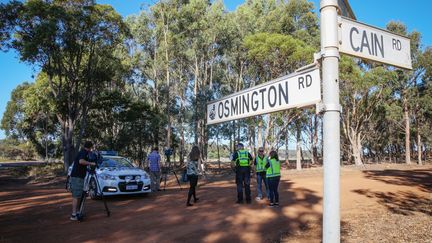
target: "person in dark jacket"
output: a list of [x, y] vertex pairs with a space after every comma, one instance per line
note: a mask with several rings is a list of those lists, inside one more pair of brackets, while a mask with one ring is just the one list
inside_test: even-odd
[[244, 145], [240, 142], [237, 146], [237, 152], [233, 154], [232, 162], [235, 162], [236, 170], [236, 175], [237, 195], [237, 199], [236, 204], [243, 204], [243, 186], [245, 189], [246, 203], [251, 204], [250, 177], [251, 163], [253, 160], [252, 155], [248, 151], [244, 149]]
[[93, 143], [90, 141], [86, 141], [83, 148], [79, 152], [74, 161], [71, 174], [71, 182], [72, 204], [72, 214], [70, 218], [72, 220], [78, 220], [77, 211], [78, 201], [82, 195], [84, 184], [84, 179], [87, 173], [87, 167], [88, 165], [92, 166], [96, 166], [96, 162], [89, 162], [89, 156], [93, 147]]

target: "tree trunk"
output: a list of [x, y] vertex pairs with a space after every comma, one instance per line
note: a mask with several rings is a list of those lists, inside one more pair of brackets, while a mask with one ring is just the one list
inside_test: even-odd
[[286, 130], [285, 139], [285, 162], [288, 168], [289, 168], [289, 130], [287, 126]]
[[317, 163], [318, 163], [318, 151], [317, 147], [318, 141], [318, 116], [316, 115], [314, 115], [314, 123], [313, 127], [314, 131], [313, 130], [312, 148], [312, 164]]
[[411, 160], [410, 155], [411, 155], [410, 150], [410, 122], [409, 117], [408, 102], [406, 98], [404, 98], [404, 112], [405, 130], [405, 160], [406, 164], [411, 164]]
[[296, 125], [296, 159], [296, 168], [297, 170], [301, 170], [302, 169], [301, 164], [301, 128], [297, 120]]
[[352, 134], [352, 139], [351, 144], [354, 161], [356, 166], [360, 166], [363, 165], [361, 154], [361, 150], [362, 148], [361, 143], [360, 134]]
[[420, 165], [424, 164], [422, 162], [422, 146], [421, 137], [418, 129], [419, 129], [417, 126], [417, 142], [418, 158], [418, 164]]
[[221, 170], [221, 160], [220, 155], [219, 140], [219, 130], [218, 128], [216, 135], [216, 142], [217, 152], [218, 166], [220, 172]]
[[73, 163], [76, 151], [74, 144], [73, 138], [73, 134], [74, 126], [70, 119], [69, 120], [69, 121], [65, 123], [63, 138], [63, 151], [64, 161], [65, 169], [64, 167], [65, 172], [67, 172], [69, 167]]
[[264, 147], [262, 134], [263, 132], [263, 121], [262, 116], [259, 116], [258, 119], [259, 119], [258, 122], [258, 129], [257, 142], [257, 146], [260, 147]]
[[249, 126], [248, 129], [248, 135], [247, 133], [249, 147], [249, 151], [255, 156], [257, 155], [255, 146], [254, 145], [254, 126]]
[[194, 79], [194, 95], [195, 99], [194, 110], [195, 108], [194, 121], [195, 133], [194, 140], [195, 144], [199, 144], [198, 137], [199, 130], [198, 119], [198, 99], [199, 73], [199, 69], [198, 58], [195, 54], [195, 60]]
[[185, 139], [183, 123], [183, 119], [181, 117], [180, 119], [180, 146], [179, 157], [180, 165], [182, 166], [184, 163], [184, 159], [185, 143]]

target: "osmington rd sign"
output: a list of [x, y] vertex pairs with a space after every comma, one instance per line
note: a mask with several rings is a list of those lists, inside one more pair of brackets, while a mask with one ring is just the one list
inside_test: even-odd
[[412, 69], [410, 46], [410, 39], [381, 29], [364, 24], [342, 17], [339, 20], [342, 36], [339, 51], [346, 54], [371, 60], [407, 69]]
[[288, 75], [248, 89], [235, 93], [218, 100], [208, 103], [207, 108], [207, 124], [212, 124], [269, 113], [296, 107], [302, 107], [316, 104], [321, 100], [320, 77], [319, 68], [314, 69]]

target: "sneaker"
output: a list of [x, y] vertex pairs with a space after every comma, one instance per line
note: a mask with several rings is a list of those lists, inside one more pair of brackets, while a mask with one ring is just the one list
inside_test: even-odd
[[70, 219], [70, 220], [75, 221], [79, 220], [78, 219], [77, 215], [71, 214]]
[[276, 205], [273, 203], [271, 203], [270, 202], [269, 207], [274, 207]]
[[194, 205], [190, 203], [187, 203], [186, 206], [189, 207]]
[[276, 207], [279, 207], [279, 203], [277, 202], [278, 203], [274, 203], [275, 208]]
[[262, 197], [256, 197], [255, 199], [258, 201], [262, 200]]

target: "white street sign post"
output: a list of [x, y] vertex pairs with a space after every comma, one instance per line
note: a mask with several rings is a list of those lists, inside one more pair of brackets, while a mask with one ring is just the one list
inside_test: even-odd
[[[407, 69], [412, 69], [410, 46], [410, 40], [405, 37], [342, 17], [337, 17], [338, 0], [320, 0], [320, 22], [323, 92], [324, 117], [323, 124], [323, 163], [324, 168], [323, 233], [323, 243], [329, 243], [340, 242], [340, 114], [339, 91], [339, 52]], [[351, 10], [351, 17], [355, 17], [351, 9], [347, 0], [343, 0], [345, 8]], [[341, 40], [338, 39], [338, 27], [339, 23], [341, 32]]]
[[410, 39], [387, 31], [348, 19], [340, 16], [339, 21], [341, 28], [341, 40], [339, 48], [340, 52], [354, 56], [371, 60], [407, 69], [412, 69], [410, 46]]
[[230, 95], [218, 100], [208, 103], [207, 108], [207, 124], [216, 124], [222, 122], [274, 112], [296, 107], [302, 107], [316, 104], [320, 102], [321, 98], [321, 82], [319, 68], [314, 69], [288, 75], [265, 83]]
[[324, 111], [323, 128], [323, 190], [324, 197], [323, 202], [323, 243], [335, 243], [340, 242], [340, 114], [339, 91], [339, 71], [338, 18], [337, 12], [338, 6], [337, 0], [320, 0], [320, 20], [321, 42], [322, 66], [323, 96]]

